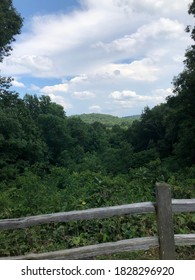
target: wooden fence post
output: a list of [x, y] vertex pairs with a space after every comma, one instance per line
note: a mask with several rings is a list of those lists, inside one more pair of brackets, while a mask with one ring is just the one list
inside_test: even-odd
[[172, 211], [171, 190], [169, 185], [164, 183], [156, 183], [156, 204], [157, 218], [157, 222], [159, 241], [159, 251], [160, 259], [165, 260], [174, 260], [175, 258], [175, 250], [174, 233], [173, 218]]

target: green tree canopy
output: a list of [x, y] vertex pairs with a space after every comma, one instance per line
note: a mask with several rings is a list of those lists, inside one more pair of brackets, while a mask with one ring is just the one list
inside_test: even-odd
[[14, 36], [18, 34], [20, 34], [20, 32], [22, 25], [23, 20], [20, 15], [13, 6], [12, 1], [13, 0], [1, 0], [0, 3], [0, 63], [3, 59], [3, 57], [9, 55], [10, 51], [12, 50], [11, 43], [15, 40]]
[[[167, 123], [169, 130], [173, 130], [176, 126], [177, 130], [177, 140], [174, 146], [175, 153], [180, 159], [183, 163], [188, 164], [195, 164], [195, 121], [194, 123], [195, 117], [195, 60], [195, 44], [191, 44], [193, 45], [187, 49], [185, 56], [184, 65], [184, 69], [178, 76], [174, 78], [173, 85], [174, 83], [174, 88], [175, 96], [169, 98], [167, 104], [171, 108], [172, 112], [172, 122]], [[191, 37], [194, 42], [195, 40], [195, 26], [193, 27], [189, 27], [185, 30], [188, 32], [191, 32]], [[195, 1], [193, 1], [190, 6], [188, 12], [195, 17]]]

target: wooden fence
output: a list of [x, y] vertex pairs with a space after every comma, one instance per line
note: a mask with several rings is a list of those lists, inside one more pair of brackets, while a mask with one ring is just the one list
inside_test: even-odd
[[159, 248], [159, 258], [164, 260], [175, 259], [175, 245], [195, 245], [195, 234], [174, 234], [173, 226], [173, 213], [191, 212], [195, 212], [195, 199], [171, 199], [171, 193], [170, 186], [164, 183], [156, 183], [156, 203], [148, 202], [139, 203], [124, 205], [91, 209], [79, 211], [74, 211], [59, 213], [41, 215], [22, 218], [0, 220], [0, 230], [14, 229], [31, 227], [42, 224], [46, 224], [56, 222], [66, 222], [80, 220], [87, 220], [105, 218], [123, 215], [129, 215], [151, 213], [156, 213], [157, 219], [158, 236], [128, 239], [115, 242], [110, 242], [76, 248], [50, 252], [35, 254], [30, 254], [22, 256], [17, 256], [0, 258], [0, 260], [10, 259], [25, 260], [29, 259], [33, 260], [48, 259], [82, 259], [91, 258], [100, 255], [105, 255], [122, 252], [129, 251], [146, 250], [157, 247]]

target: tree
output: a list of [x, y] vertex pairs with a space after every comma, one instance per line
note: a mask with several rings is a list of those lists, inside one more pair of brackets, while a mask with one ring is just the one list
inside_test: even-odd
[[108, 131], [106, 130], [106, 126], [99, 122], [93, 122], [89, 127], [89, 136], [88, 151], [92, 152], [93, 151], [94, 151], [100, 154], [101, 153], [108, 147]]
[[[15, 40], [14, 36], [18, 34], [20, 34], [20, 32], [22, 25], [23, 20], [20, 15], [15, 9], [12, 4], [12, 0], [1, 0], [0, 3], [0, 62], [4, 61], [3, 60], [3, 57], [9, 55], [11, 50], [12, 50], [11, 43]], [[10, 94], [13, 94], [10, 92], [8, 92], [8, 90], [11, 85], [12, 78], [8, 78], [2, 77], [0, 74], [0, 97], [1, 99], [3, 95], [8, 95], [8, 99], [10, 98]]]
[[[165, 116], [167, 110], [165, 104], [160, 104], [151, 109], [148, 107], [145, 108], [144, 111], [141, 116], [140, 121], [134, 121], [131, 127], [128, 128], [125, 132], [127, 142], [131, 143], [133, 146], [136, 152], [145, 151], [143, 150], [150, 149], [156, 147], [162, 155], [162, 156], [166, 156], [166, 154], [163, 147], [164, 145], [165, 130], [164, 119], [164, 114]], [[168, 153], [169, 151], [168, 147], [167, 146], [166, 149]]]
[[18, 34], [20, 34], [20, 32], [22, 25], [23, 20], [20, 15], [13, 6], [12, 1], [13, 0], [1, 0], [0, 3], [0, 62], [2, 62], [4, 56], [8, 56], [9, 55], [11, 50], [12, 50], [11, 43], [15, 40], [14, 36]]
[[[189, 48], [187, 49], [184, 62], [184, 69], [178, 76], [173, 79], [174, 91], [175, 95], [167, 97], [167, 102], [154, 107], [153, 109], [146, 108], [141, 116], [141, 120], [138, 122], [134, 122], [132, 126], [126, 132], [126, 138], [128, 142], [132, 144], [136, 152], [140, 152], [154, 147], [159, 153], [161, 158], [166, 158], [171, 157], [177, 160], [180, 166], [191, 165], [195, 163], [195, 109], [195, 46], [194, 44]], [[195, 27], [188, 26], [186, 30], [187, 32], [191, 32], [191, 37], [194, 42], [195, 40]], [[192, 14], [195, 18], [195, 0], [194, 0], [189, 7], [189, 14]]]
[[41, 137], [41, 132], [38, 126], [32, 117], [29, 109], [25, 105], [24, 101], [18, 97], [18, 94], [14, 94], [8, 92], [8, 94], [0, 96], [0, 159], [0, 167], [1, 171], [0, 174], [0, 178], [14, 178], [17, 172], [21, 172], [26, 166], [34, 164], [38, 162], [43, 163], [46, 157], [47, 148], [44, 142]]
[[[188, 48], [185, 55], [184, 66], [184, 70], [178, 76], [174, 78], [173, 83], [175, 96], [168, 98], [167, 105], [172, 110], [169, 118], [173, 121], [167, 123], [167, 129], [174, 132], [176, 136], [176, 140], [174, 144], [174, 151], [176, 155], [182, 163], [190, 165], [195, 163], [195, 121], [194, 123], [195, 117], [195, 59], [195, 46], [194, 44], [189, 48]], [[193, 28], [188, 26], [186, 30], [187, 32], [191, 32], [191, 37], [194, 42], [195, 40], [195, 25]], [[195, 17], [195, 0], [191, 4], [188, 12]]]
[[88, 124], [84, 123], [80, 118], [76, 117], [71, 117], [73, 118], [68, 119], [67, 125], [69, 133], [73, 141], [73, 145], [74, 147], [79, 145], [82, 146], [85, 151], [88, 151], [89, 140], [89, 133]]
[[51, 102], [51, 98], [48, 96], [44, 96], [43, 94], [40, 98], [36, 95], [32, 95], [26, 94], [23, 99], [30, 112], [32, 116], [36, 121], [40, 114], [51, 114], [57, 116], [61, 118], [65, 118], [66, 115], [65, 114], [63, 106], [60, 105], [53, 102]]
[[55, 164], [59, 162], [59, 160], [62, 161], [62, 153], [70, 147], [70, 144], [71, 138], [68, 132], [67, 124], [66, 119], [50, 113], [46, 114], [40, 114], [38, 118], [38, 125], [42, 135], [44, 141], [47, 145], [48, 149], [48, 156], [50, 163]]

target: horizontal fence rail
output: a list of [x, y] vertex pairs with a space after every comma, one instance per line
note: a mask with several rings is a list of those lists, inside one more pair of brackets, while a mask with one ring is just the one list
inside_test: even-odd
[[34, 254], [29, 254], [22, 256], [5, 257], [0, 259], [16, 259], [20, 260], [25, 259], [82, 259], [89, 258], [101, 255], [105, 255], [128, 251], [147, 250], [151, 248], [159, 247], [159, 255], [161, 259], [175, 259], [175, 245], [195, 245], [195, 234], [175, 234], [174, 236], [172, 215], [174, 214], [189, 212], [195, 212], [195, 199], [171, 199], [171, 193], [170, 186], [164, 183], [156, 183], [156, 202], [146, 202], [123, 205], [90, 209], [78, 211], [73, 211], [56, 213], [33, 216], [11, 219], [6, 219], [0, 220], [0, 230], [4, 230], [25, 228], [45, 224], [51, 223], [68, 222], [82, 220], [87, 220], [108, 218], [116, 216], [141, 214], [156, 213], [157, 219], [158, 236], [144, 237], [104, 243], [82, 247], [44, 253]]
[[[148, 250], [152, 248], [158, 248], [159, 246], [158, 236], [154, 236], [152, 237], [148, 237], [128, 239], [115, 242], [110, 242], [76, 248], [56, 251], [44, 253], [34, 254], [29, 254], [21, 256], [17, 256], [0, 258], [0, 260], [59, 260], [68, 260], [83, 259], [90, 258], [98, 256], [125, 252], [129, 252], [141, 250]], [[178, 246], [191, 245], [195, 245], [195, 234], [174, 234], [175, 240], [175, 244]]]
[[[0, 220], [0, 230], [17, 229], [21, 228], [25, 228], [39, 225], [44, 224], [60, 222], [67, 222], [81, 220], [86, 220], [107, 218], [115, 216], [140, 214], [155, 213], [155, 203], [149, 202], [145, 202], [141, 203], [137, 203], [117, 206], [106, 207], [89, 209], [85, 210], [64, 212], [32, 216], [21, 218], [10, 219], [6, 219]], [[172, 204], [173, 212], [176, 213], [191, 212], [195, 212], [195, 199], [173, 199]]]
[[102, 255], [107, 255], [115, 253], [130, 251], [141, 250], [147, 250], [151, 248], [158, 247], [158, 238], [156, 237], [146, 237], [142, 238], [138, 238], [123, 240], [115, 242], [99, 243], [101, 244], [92, 245], [76, 248], [57, 251], [47, 253], [35, 254], [29, 254], [29, 255], [7, 258], [8, 259], [16, 259], [20, 260], [27, 259], [35, 260], [40, 259], [78, 259], [89, 258]]
[[115, 216], [126, 215], [138, 214], [153, 213], [155, 212], [155, 208], [153, 202], [144, 202], [142, 203], [138, 203], [125, 205], [106, 207], [89, 209], [85, 210], [75, 211], [64, 212], [49, 214], [42, 215], [32, 216], [21, 218], [0, 220], [0, 230], [14, 229], [21, 228], [31, 227], [33, 226], [55, 222], [67, 222], [81, 220], [85, 220], [98, 219], [107, 218]]

